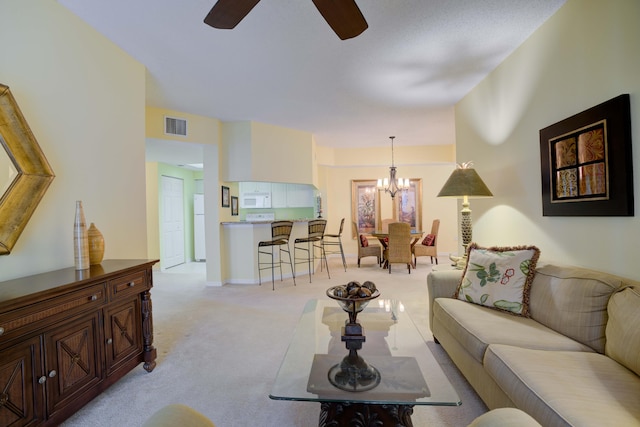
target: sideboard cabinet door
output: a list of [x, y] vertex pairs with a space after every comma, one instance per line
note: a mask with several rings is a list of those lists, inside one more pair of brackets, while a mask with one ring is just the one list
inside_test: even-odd
[[45, 367], [48, 415], [51, 416], [66, 405], [74, 401], [75, 397], [89, 390], [102, 380], [102, 369], [98, 336], [100, 331], [99, 313], [96, 312], [77, 320], [66, 323], [45, 333], [46, 354], [47, 354]]
[[22, 427], [36, 424], [44, 419], [43, 399], [42, 386], [38, 382], [38, 374], [41, 363], [41, 347], [39, 337], [35, 337], [7, 349], [0, 351], [0, 426]]
[[117, 369], [121, 364], [129, 359], [131, 355], [140, 354], [142, 351], [142, 318], [140, 306], [140, 299], [137, 295], [124, 304], [114, 307], [108, 307], [105, 311], [105, 341], [107, 376]]

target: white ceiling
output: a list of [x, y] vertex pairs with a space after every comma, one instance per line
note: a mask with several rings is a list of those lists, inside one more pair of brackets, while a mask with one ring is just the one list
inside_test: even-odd
[[311, 132], [319, 146], [340, 147], [365, 147], [389, 145], [389, 135], [396, 135], [395, 145], [455, 144], [453, 106], [560, 7], [565, 0], [356, 0], [370, 27], [358, 37], [343, 41], [336, 36], [310, 0], [262, 0], [234, 30], [221, 30], [210, 27], [202, 22], [216, 0], [57, 0], [62, 4], [147, 67], [147, 105], [217, 118], [226, 121], [249, 120]]

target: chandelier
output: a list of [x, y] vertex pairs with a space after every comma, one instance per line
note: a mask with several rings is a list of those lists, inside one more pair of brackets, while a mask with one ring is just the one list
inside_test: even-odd
[[396, 178], [396, 168], [394, 164], [393, 144], [395, 136], [390, 136], [391, 142], [392, 160], [392, 164], [390, 168], [390, 174], [389, 178], [377, 179], [377, 188], [380, 192], [383, 190], [391, 195], [392, 201], [398, 191], [404, 191], [408, 189], [410, 185], [410, 179]]

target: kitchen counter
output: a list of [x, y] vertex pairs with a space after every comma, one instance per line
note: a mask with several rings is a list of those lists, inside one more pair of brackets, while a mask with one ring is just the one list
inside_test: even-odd
[[[259, 283], [257, 251], [259, 241], [271, 240], [271, 221], [236, 221], [232, 222], [221, 222], [221, 237], [224, 250], [221, 254], [221, 263], [224, 282], [230, 284], [255, 284]], [[294, 224], [289, 242], [292, 259], [294, 258], [294, 239], [308, 236], [308, 222], [313, 219], [291, 219]], [[301, 263], [296, 266], [296, 277], [310, 274], [306, 264]], [[270, 282], [271, 275], [269, 270], [263, 270], [263, 283]], [[283, 278], [292, 277], [288, 264], [283, 266]], [[277, 261], [278, 251], [275, 251]], [[279, 271], [275, 273], [279, 278]]]

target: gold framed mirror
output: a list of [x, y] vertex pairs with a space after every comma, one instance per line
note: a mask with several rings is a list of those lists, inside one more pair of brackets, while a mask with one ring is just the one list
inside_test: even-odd
[[0, 84], [0, 144], [3, 148], [0, 152], [0, 216], [0, 255], [8, 255], [12, 249], [55, 176], [50, 166], [19, 108], [8, 86]]

